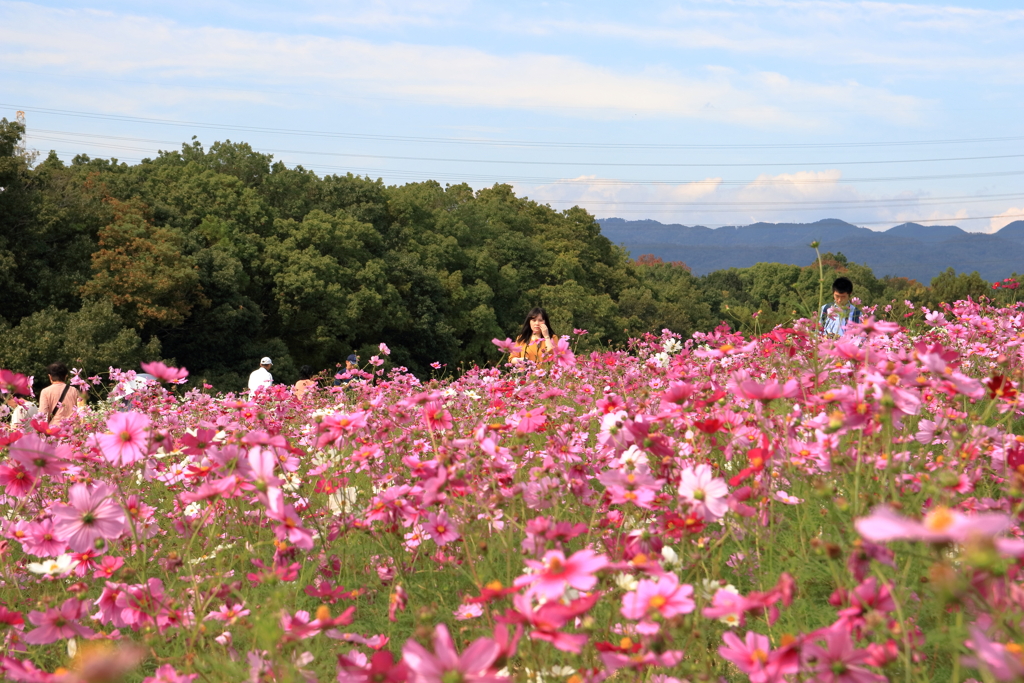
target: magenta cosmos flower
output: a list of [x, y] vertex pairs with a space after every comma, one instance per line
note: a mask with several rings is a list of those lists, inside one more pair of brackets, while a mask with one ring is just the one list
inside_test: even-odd
[[85, 484], [76, 484], [69, 490], [69, 504], [58, 504], [53, 507], [54, 529], [59, 535], [67, 540], [69, 546], [73, 551], [82, 552], [95, 549], [98, 542], [115, 539], [121, 534], [124, 528], [125, 516], [124, 510], [111, 498], [114, 488], [102, 482], [90, 488]]
[[1011, 525], [1010, 517], [1004, 514], [993, 513], [968, 516], [940, 505], [931, 509], [920, 522], [900, 515], [887, 506], [881, 506], [874, 509], [869, 517], [855, 520], [855, 527], [862, 537], [872, 542], [884, 542], [896, 540], [916, 540], [936, 543], [951, 542], [961, 542], [972, 536], [992, 537], [1008, 529]]
[[445, 683], [455, 680], [465, 683], [495, 683], [506, 680], [497, 676], [491, 668], [501, 652], [501, 647], [491, 638], [480, 638], [472, 642], [460, 657], [445, 625], [439, 624], [435, 629], [433, 654], [411, 639], [407, 641], [403, 647], [403, 659], [409, 670], [410, 679], [414, 683]]
[[726, 500], [728, 493], [728, 486], [723, 479], [714, 477], [713, 473], [709, 465], [703, 463], [691, 468], [687, 468], [682, 472], [679, 490], [679, 495], [690, 504], [694, 511], [703, 516], [705, 520], [710, 521], [716, 520], [722, 517], [728, 509], [728, 504]]
[[146, 429], [152, 424], [147, 416], [129, 411], [128, 413], [116, 413], [107, 420], [107, 427], [111, 432], [96, 436], [99, 446], [105, 458], [112, 464], [126, 466], [130, 465], [142, 458], [149, 441]]
[[825, 633], [825, 648], [813, 643], [803, 647], [803, 653], [805, 660], [805, 672], [814, 674], [813, 680], [823, 683], [883, 683], [886, 678], [861, 666], [869, 661], [871, 655], [867, 649], [856, 649], [849, 632], [844, 626], [840, 625], [829, 628]]
[[70, 598], [64, 601], [60, 608], [49, 608], [45, 612], [33, 611], [29, 613], [29, 620], [38, 627], [24, 636], [25, 642], [32, 644], [47, 644], [63, 639], [79, 636], [88, 638], [96, 633], [91, 629], [78, 623], [79, 619], [85, 617], [91, 605], [91, 600], [81, 601], [76, 598]]
[[518, 577], [514, 582], [515, 588], [531, 585], [530, 594], [541, 595], [550, 600], [558, 600], [563, 594], [566, 587], [570, 586], [581, 591], [589, 591], [597, 584], [595, 573], [608, 565], [607, 558], [586, 548], [574, 554], [568, 560], [561, 551], [553, 550], [547, 552], [542, 561], [525, 560], [526, 564], [532, 569], [533, 573]]

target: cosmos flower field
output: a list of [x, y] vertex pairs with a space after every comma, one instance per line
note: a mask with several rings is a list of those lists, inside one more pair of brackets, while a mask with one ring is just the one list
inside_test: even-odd
[[[0, 429], [0, 670], [12, 681], [336, 681], [358, 683], [442, 683], [652, 681], [1024, 681], [1024, 538], [1024, 401], [1020, 394], [1024, 306], [1001, 308], [960, 301], [940, 311], [915, 311], [910, 328], [868, 316], [838, 341], [799, 325], [750, 339], [731, 332], [637, 339], [625, 350], [574, 354], [581, 332], [563, 339], [551, 364], [476, 368], [456, 378], [421, 380], [401, 369], [370, 365], [350, 383], [297, 397], [284, 385], [253, 396], [182, 390], [187, 370], [146, 364], [160, 382], [80, 411], [72, 421]], [[27, 391], [26, 378], [3, 371], [4, 392]]]

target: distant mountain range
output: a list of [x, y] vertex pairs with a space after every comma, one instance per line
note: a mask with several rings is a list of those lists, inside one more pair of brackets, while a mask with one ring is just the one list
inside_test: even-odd
[[852, 262], [869, 265], [877, 277], [892, 275], [912, 278], [926, 285], [939, 273], [952, 266], [959, 273], [977, 271], [985, 279], [991, 281], [1002, 279], [1014, 272], [1024, 273], [1024, 221], [1013, 222], [993, 234], [969, 233], [953, 225], [940, 226], [905, 223], [884, 231], [866, 229], [833, 218], [807, 224], [767, 223], [716, 228], [661, 223], [653, 220], [626, 220], [619, 218], [598, 219], [603, 234], [616, 244], [624, 246], [634, 258], [650, 253], [666, 261], [683, 261], [698, 275], [732, 267], [748, 267], [759, 262], [776, 262], [804, 266], [811, 264], [815, 257], [808, 244], [815, 240], [820, 241], [820, 253], [841, 252]]

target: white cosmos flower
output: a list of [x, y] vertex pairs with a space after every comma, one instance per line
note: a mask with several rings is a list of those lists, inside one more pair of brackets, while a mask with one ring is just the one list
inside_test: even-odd
[[634, 591], [638, 586], [638, 580], [633, 575], [625, 573], [618, 573], [614, 578], [616, 585], [624, 591]]
[[666, 569], [673, 570], [680, 568], [682, 563], [678, 555], [674, 549], [669, 546], [663, 546], [661, 552], [663, 565]]
[[36, 574], [52, 576], [61, 576], [70, 572], [78, 564], [78, 560], [73, 559], [70, 554], [64, 554], [54, 559], [48, 559], [38, 563], [28, 563], [26, 566], [29, 571]]

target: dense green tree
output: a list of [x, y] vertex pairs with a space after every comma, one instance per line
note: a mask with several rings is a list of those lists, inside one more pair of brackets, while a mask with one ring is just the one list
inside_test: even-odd
[[950, 303], [970, 297], [976, 300], [991, 293], [991, 285], [979, 276], [976, 270], [969, 275], [962, 273], [957, 275], [954, 268], [950, 267], [931, 280], [931, 290], [926, 298], [933, 307], [937, 307], [941, 302]]

